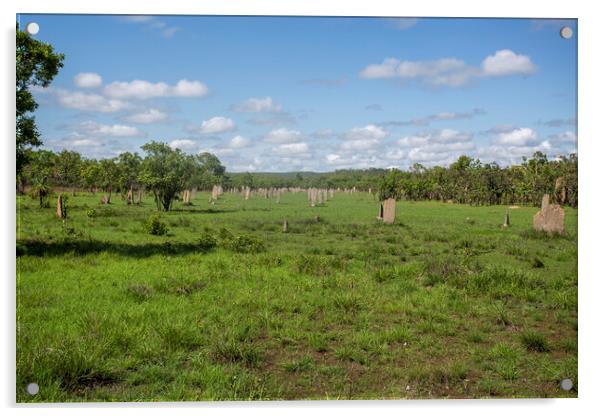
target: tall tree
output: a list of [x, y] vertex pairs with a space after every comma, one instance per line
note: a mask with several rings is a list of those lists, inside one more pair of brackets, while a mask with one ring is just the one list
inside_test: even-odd
[[139, 179], [144, 186], [153, 192], [157, 206], [159, 210], [169, 211], [176, 194], [184, 190], [190, 183], [190, 178], [193, 172], [194, 161], [193, 156], [187, 156], [179, 149], [173, 149], [165, 143], [153, 141], [142, 146], [142, 149], [147, 153], [142, 163]]
[[63, 187], [72, 187], [74, 193], [75, 187], [79, 186], [81, 179], [81, 170], [82, 164], [81, 155], [74, 151], [63, 150], [55, 156], [55, 172], [57, 184]]
[[136, 153], [125, 152], [118, 155], [119, 185], [122, 193], [132, 190], [132, 191], [139, 187], [139, 182], [138, 178], [142, 161], [141, 157]]
[[32, 114], [38, 106], [29, 90], [33, 86], [47, 87], [63, 66], [64, 55], [55, 52], [51, 45], [34, 39], [27, 33], [20, 30], [17, 23], [16, 38], [16, 172], [18, 176], [21, 172], [23, 167], [27, 160], [27, 149], [43, 144], [39, 138], [39, 134]]

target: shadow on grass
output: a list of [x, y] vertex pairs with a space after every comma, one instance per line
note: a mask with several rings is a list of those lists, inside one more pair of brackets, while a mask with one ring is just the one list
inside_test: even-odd
[[59, 256], [69, 253], [73, 253], [77, 255], [81, 255], [104, 252], [107, 252], [129, 257], [142, 258], [158, 254], [169, 255], [182, 255], [192, 253], [204, 253], [209, 251], [197, 243], [168, 242], [160, 243], [132, 244], [95, 240], [73, 239], [64, 239], [52, 241], [47, 241], [30, 239], [28, 240], [18, 240], [16, 246], [16, 253], [17, 257], [26, 255], [37, 256]]

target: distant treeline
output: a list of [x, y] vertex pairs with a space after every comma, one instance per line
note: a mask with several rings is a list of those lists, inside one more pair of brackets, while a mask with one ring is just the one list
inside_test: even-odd
[[84, 158], [77, 152], [64, 150], [59, 153], [44, 150], [32, 151], [28, 154], [27, 163], [18, 178], [18, 189], [41, 189], [48, 192], [52, 187], [123, 193], [133, 189], [144, 189], [163, 193], [167, 190], [172, 196], [185, 189], [209, 190], [215, 185], [221, 185], [224, 189], [247, 187], [254, 189], [292, 187], [311, 188], [345, 188], [377, 192], [381, 199], [391, 198], [413, 200], [439, 200], [478, 205], [495, 204], [539, 204], [544, 193], [548, 193], [559, 203], [576, 207], [578, 203], [577, 175], [578, 159], [576, 153], [550, 161], [545, 154], [537, 152], [517, 165], [502, 167], [495, 163], [485, 163], [467, 156], [462, 156], [448, 167], [437, 166], [428, 168], [416, 163], [409, 170], [385, 169], [345, 169], [327, 173], [305, 172], [265, 173], [229, 173], [216, 156], [208, 153], [192, 156], [169, 148], [166, 144], [153, 142], [143, 146], [146, 154], [144, 158], [135, 153], [125, 152], [114, 158], [100, 160]]
[[304, 172], [282, 173], [232, 173], [230, 179], [232, 184], [266, 188], [272, 187], [341, 188], [377, 191], [381, 199], [392, 197], [397, 199], [418, 200], [437, 200], [478, 205], [507, 204], [528, 204], [539, 205], [544, 194], [548, 193], [559, 203], [577, 207], [578, 203], [577, 173], [578, 167], [578, 159], [576, 154], [550, 161], [544, 153], [536, 152], [531, 158], [524, 158], [520, 165], [501, 167], [495, 163], [483, 163], [479, 160], [466, 156], [462, 156], [448, 167], [437, 166], [428, 168], [420, 164], [415, 164], [407, 171], [374, 168], [362, 170], [348, 169], [326, 173]]

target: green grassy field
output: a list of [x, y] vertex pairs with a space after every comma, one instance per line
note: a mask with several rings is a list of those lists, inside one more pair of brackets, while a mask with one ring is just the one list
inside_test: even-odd
[[[115, 195], [111, 206], [100, 206], [100, 196], [82, 193], [69, 198], [69, 218], [64, 226], [54, 215], [55, 208], [40, 209], [30, 197], [17, 196], [17, 401], [132, 401], [533, 397], [577, 397], [577, 211], [566, 208], [567, 235], [551, 237], [530, 231], [534, 207], [510, 209], [511, 228], [501, 228], [506, 206], [474, 207], [434, 202], [397, 202], [397, 222], [389, 227], [376, 220], [378, 203], [368, 193], [340, 194], [323, 206], [310, 208], [305, 193], [283, 195], [280, 205], [261, 197], [245, 201], [237, 194], [226, 194], [213, 206], [208, 203], [209, 195], [200, 193], [189, 207], [176, 202], [172, 212], [160, 214], [169, 227], [166, 236], [149, 235], [142, 224], [157, 210], [150, 196], [139, 206], [128, 206]], [[40, 394], [29, 397], [24, 388], [31, 381], [40, 384]], [[567, 393], [558, 387], [563, 378], [571, 378], [576, 387]], [[289, 220], [289, 233], [282, 233], [282, 220]]]

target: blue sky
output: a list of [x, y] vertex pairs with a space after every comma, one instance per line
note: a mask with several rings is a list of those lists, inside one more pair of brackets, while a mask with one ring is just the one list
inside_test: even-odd
[[[36, 38], [50, 43], [66, 55], [64, 67], [48, 89], [34, 91], [40, 106], [35, 114], [46, 149], [73, 149], [88, 157], [112, 157], [124, 151], [139, 151], [143, 143], [158, 139], [190, 153], [208, 151], [217, 154], [229, 171], [329, 171], [342, 168], [392, 167], [406, 168], [415, 163], [446, 166], [462, 154], [506, 165], [540, 150], [552, 157], [576, 151], [576, 80], [577, 28], [574, 20], [484, 19], [154, 16], [20, 15], [22, 26], [34, 20], [41, 26]], [[564, 40], [558, 33], [563, 25], [573, 27], [574, 37]]]

